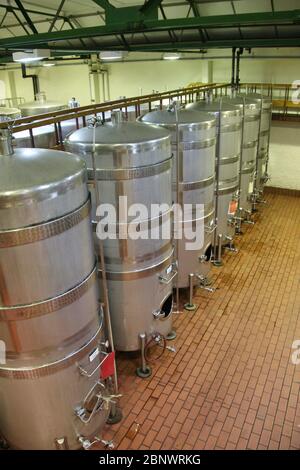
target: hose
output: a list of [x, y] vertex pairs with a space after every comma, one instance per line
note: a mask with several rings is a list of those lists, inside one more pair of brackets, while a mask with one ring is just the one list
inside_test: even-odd
[[[150, 363], [154, 363], [154, 362], [159, 360], [163, 355], [166, 349], [166, 345], [167, 345], [165, 336], [161, 335], [162, 334], [155, 333], [147, 343], [146, 342], [144, 353], [145, 360]], [[150, 358], [148, 352], [152, 343], [158, 346], [160, 341], [162, 341], [162, 351], [155, 357]], [[159, 338], [159, 341], [157, 341], [157, 338]]]

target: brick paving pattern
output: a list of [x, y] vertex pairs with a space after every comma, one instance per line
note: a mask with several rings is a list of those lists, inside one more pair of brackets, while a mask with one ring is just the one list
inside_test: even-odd
[[[176, 354], [167, 350], [158, 363], [154, 364], [151, 378], [143, 380], [135, 376], [135, 369], [139, 361], [137, 356], [128, 357], [124, 353], [118, 356], [120, 391], [123, 395], [120, 401], [124, 417], [121, 423], [105, 428], [104, 439], [113, 439], [117, 449], [179, 449], [300, 449], [300, 363], [297, 367], [291, 362], [293, 340], [300, 339], [300, 293], [299, 284], [300, 199], [289, 195], [268, 194], [268, 205], [259, 207], [260, 211], [255, 216], [256, 225], [243, 227], [244, 234], [236, 238], [237, 254], [228, 251], [224, 258], [224, 267], [213, 269], [213, 276], [217, 290], [214, 294], [198, 289], [194, 299], [199, 306], [196, 312], [183, 311], [175, 316], [177, 338], [173, 343], [177, 350]], [[138, 433], [129, 432], [136, 423], [140, 425]]]

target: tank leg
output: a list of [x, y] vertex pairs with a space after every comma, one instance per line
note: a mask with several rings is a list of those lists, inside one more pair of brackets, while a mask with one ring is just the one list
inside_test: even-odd
[[222, 260], [222, 234], [219, 234], [218, 237], [217, 254], [217, 259], [216, 257], [213, 261], [214, 266], [215, 266], [219, 267], [223, 265]]
[[141, 366], [136, 369], [136, 374], [141, 378], [147, 378], [151, 376], [152, 372], [151, 368], [146, 364], [145, 355], [146, 335], [147, 334], [143, 333], [141, 335], [140, 333], [141, 347]]
[[121, 409], [118, 407], [116, 402], [112, 401], [111, 402], [111, 406], [110, 413], [107, 419], [106, 423], [111, 425], [119, 423], [122, 420], [123, 416]]
[[252, 211], [253, 213], [257, 212], [258, 195], [257, 190], [254, 190], [253, 194], [252, 195]]
[[191, 273], [189, 275], [189, 302], [184, 305], [184, 309], [190, 311], [195, 311], [197, 307], [193, 302], [193, 289], [194, 279], [194, 275], [195, 274]]
[[242, 208], [240, 208], [238, 214], [235, 218], [236, 223], [235, 228], [235, 233], [240, 235], [244, 234], [243, 233], [241, 229], [242, 221], [243, 221], [243, 217], [242, 215], [244, 211]]

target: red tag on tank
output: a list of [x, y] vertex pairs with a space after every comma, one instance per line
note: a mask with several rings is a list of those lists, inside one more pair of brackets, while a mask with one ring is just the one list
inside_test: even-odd
[[114, 375], [115, 369], [115, 352], [111, 352], [104, 359], [100, 369], [100, 378], [105, 379]]
[[228, 214], [230, 215], [234, 215], [236, 213], [238, 206], [238, 202], [235, 200], [231, 200], [233, 201], [230, 201], [228, 209]]

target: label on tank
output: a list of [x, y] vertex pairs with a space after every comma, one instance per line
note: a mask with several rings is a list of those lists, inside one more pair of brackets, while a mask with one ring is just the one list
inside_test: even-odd
[[248, 193], [251, 194], [252, 194], [254, 189], [254, 184], [252, 180], [249, 184]]
[[266, 171], [266, 166], [264, 163], [262, 166], [262, 175], [264, 175]]
[[228, 209], [228, 215], [234, 215], [236, 213], [238, 204], [236, 200], [231, 200], [233, 201], [230, 201]]
[[92, 362], [99, 354], [99, 348], [97, 348], [91, 353], [90, 353], [89, 357], [89, 361]]

